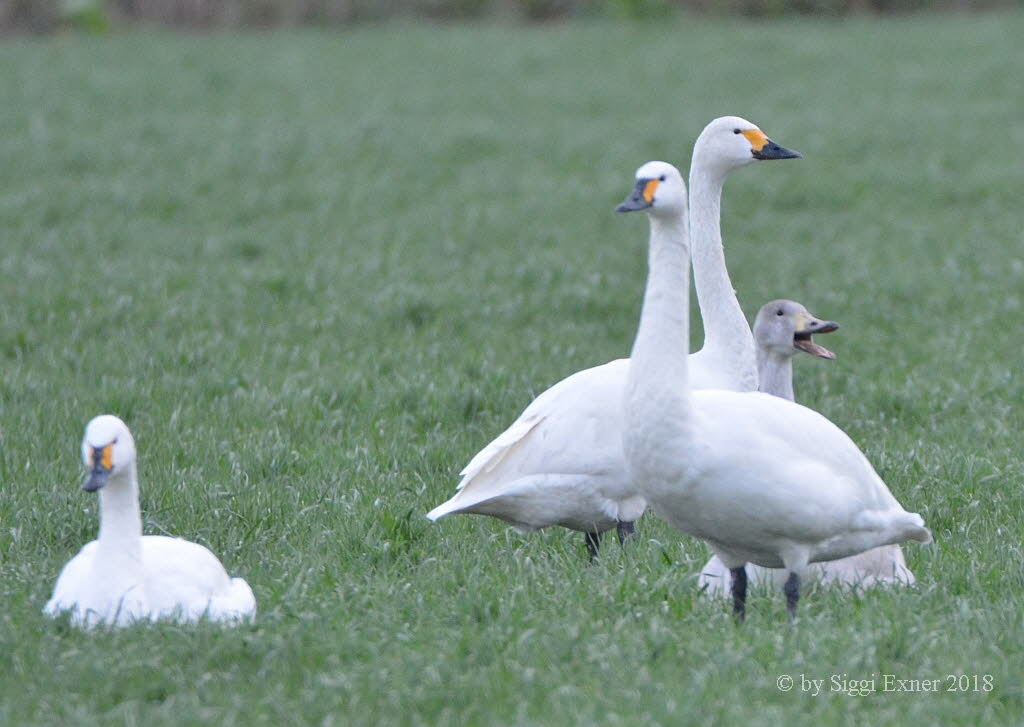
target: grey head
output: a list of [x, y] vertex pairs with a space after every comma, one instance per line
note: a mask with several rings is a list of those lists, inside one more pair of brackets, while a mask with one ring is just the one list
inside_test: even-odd
[[833, 332], [839, 328], [839, 324], [833, 321], [823, 321], [814, 316], [800, 303], [785, 299], [778, 299], [765, 304], [758, 313], [753, 328], [755, 343], [759, 348], [778, 356], [791, 357], [802, 351], [814, 356], [831, 360], [836, 358], [835, 354], [812, 340], [812, 335]]

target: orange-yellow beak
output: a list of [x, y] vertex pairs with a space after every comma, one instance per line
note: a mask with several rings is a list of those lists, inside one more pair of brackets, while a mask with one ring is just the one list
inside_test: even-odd
[[95, 492], [105, 485], [113, 468], [112, 455], [113, 444], [109, 444], [104, 447], [92, 447], [93, 463], [89, 478], [83, 486], [83, 490], [87, 492]]
[[646, 209], [652, 206], [655, 198], [656, 191], [660, 183], [660, 179], [639, 179], [636, 184], [632, 192], [627, 199], [616, 208], [616, 212], [625, 212], [636, 211]]
[[768, 160], [798, 158], [803, 157], [800, 153], [796, 151], [784, 148], [773, 142], [759, 129], [741, 131], [743, 136], [747, 139], [751, 146], [753, 158], [760, 160]]

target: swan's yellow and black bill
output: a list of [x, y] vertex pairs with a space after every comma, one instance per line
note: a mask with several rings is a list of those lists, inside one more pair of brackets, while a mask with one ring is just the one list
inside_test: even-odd
[[83, 490], [87, 492], [95, 492], [104, 486], [108, 479], [113, 466], [112, 457], [113, 444], [102, 447], [93, 447], [92, 451], [93, 465], [88, 479], [83, 486]]
[[639, 179], [634, 189], [624, 202], [619, 205], [616, 209], [617, 212], [626, 212], [643, 210], [652, 206], [657, 187], [660, 183], [660, 179]]
[[802, 315], [795, 329], [794, 336], [794, 348], [814, 356], [832, 360], [836, 359], [836, 355], [824, 347], [812, 341], [812, 334], [835, 332], [839, 327], [839, 323], [832, 321], [821, 321], [815, 318]]
[[758, 129], [754, 129], [741, 132], [751, 145], [752, 154], [755, 159], [762, 160], [772, 160], [783, 159], [800, 158], [803, 156], [799, 152], [785, 148], [771, 141], [763, 132]]

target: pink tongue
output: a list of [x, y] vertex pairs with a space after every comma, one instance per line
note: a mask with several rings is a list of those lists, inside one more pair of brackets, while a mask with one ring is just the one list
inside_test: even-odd
[[820, 345], [810, 340], [799, 340], [794, 340], [794, 346], [800, 350], [814, 356], [832, 360], [836, 359], [836, 355], [832, 352]]

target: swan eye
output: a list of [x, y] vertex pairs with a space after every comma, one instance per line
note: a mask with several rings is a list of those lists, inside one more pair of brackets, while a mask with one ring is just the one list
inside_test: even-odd
[[741, 131], [739, 128], [735, 128], [733, 131], [733, 133], [737, 135], [741, 133]]
[[659, 178], [660, 183], [661, 182], [663, 182], [666, 180], [666, 176], [665, 175], [661, 175]]
[[776, 316], [782, 316], [784, 315], [784, 311], [782, 309], [778, 309], [776, 314], [778, 315]]

